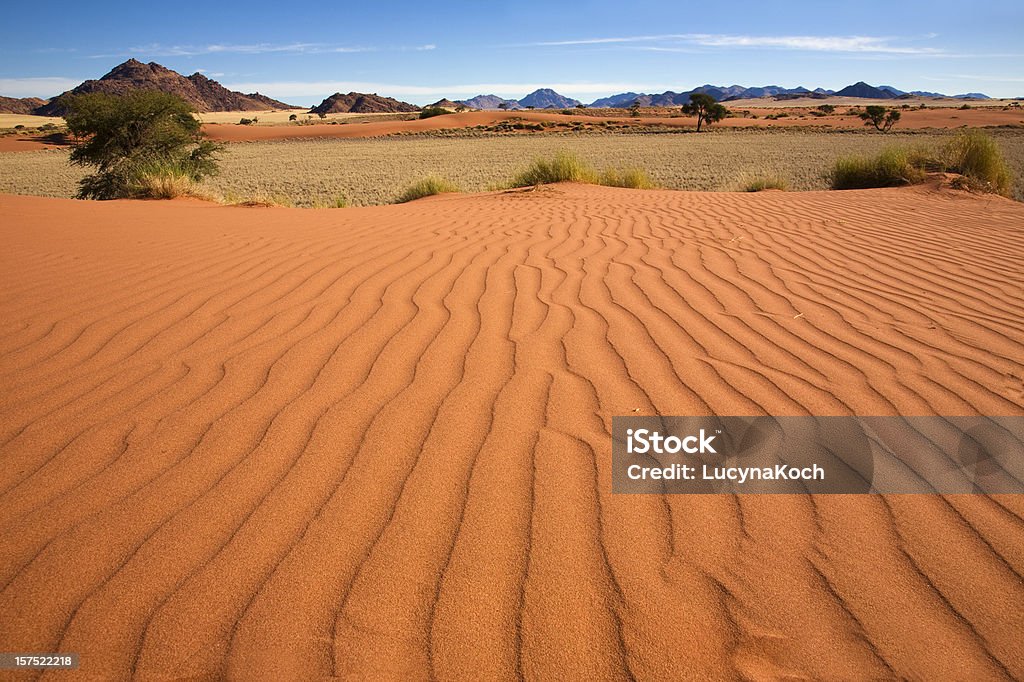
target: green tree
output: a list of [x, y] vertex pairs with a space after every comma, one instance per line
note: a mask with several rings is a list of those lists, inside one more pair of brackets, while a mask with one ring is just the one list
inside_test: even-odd
[[193, 116], [191, 107], [178, 96], [157, 91], [141, 90], [123, 96], [95, 93], [73, 96], [69, 103], [70, 110], [65, 118], [70, 131], [79, 141], [70, 156], [71, 164], [96, 167], [96, 172], [80, 181], [79, 198], [110, 199], [139, 196], [146, 177], [165, 175], [180, 177], [195, 181], [218, 172], [215, 156], [220, 146], [204, 138], [199, 121]]
[[703, 123], [711, 124], [721, 120], [728, 114], [728, 110], [711, 96], [704, 93], [692, 93], [689, 102], [681, 107], [682, 114], [697, 117], [697, 132], [700, 132]]
[[640, 117], [640, 106], [639, 102], [635, 101], [628, 108], [632, 117]]
[[901, 117], [901, 112], [894, 108], [890, 109], [880, 105], [870, 105], [866, 107], [865, 111], [859, 114], [860, 118], [865, 121], [865, 125], [872, 125], [878, 130], [882, 132], [888, 132]]

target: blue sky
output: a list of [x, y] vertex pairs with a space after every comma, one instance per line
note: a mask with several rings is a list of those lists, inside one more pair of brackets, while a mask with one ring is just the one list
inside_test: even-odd
[[370, 91], [421, 104], [446, 96], [455, 99], [483, 93], [518, 98], [540, 86], [586, 101], [622, 91], [686, 90], [704, 83], [839, 88], [856, 81], [956, 94], [975, 90], [1002, 97], [1024, 96], [1024, 1], [990, 0], [973, 7], [967, 2], [901, 0], [860, 2], [735, 0], [697, 2], [632, 0], [555, 2], [461, 2], [392, 0], [386, 3], [248, 1], [244, 3], [69, 2], [48, 2], [45, 11], [6, 21], [0, 27], [0, 95], [50, 97], [88, 78], [97, 78], [128, 57], [158, 62], [187, 75], [199, 70], [235, 90], [262, 92], [294, 104], [313, 104], [335, 91]]

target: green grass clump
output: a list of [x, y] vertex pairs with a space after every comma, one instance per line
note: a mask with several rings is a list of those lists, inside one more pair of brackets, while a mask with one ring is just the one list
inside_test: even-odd
[[959, 133], [943, 147], [943, 157], [947, 170], [959, 173], [972, 181], [968, 184], [973, 188], [1010, 197], [1013, 183], [1012, 173], [998, 146], [991, 136], [979, 130], [967, 130]]
[[445, 193], [460, 192], [459, 187], [447, 180], [434, 176], [428, 176], [405, 189], [394, 202], [397, 203], [404, 203], [428, 196]]
[[789, 188], [789, 183], [787, 179], [779, 175], [773, 174], [763, 174], [741, 179], [739, 183], [739, 190], [746, 192], [756, 192], [768, 190], [774, 190], [787, 191]]
[[653, 189], [658, 187], [657, 183], [653, 180], [645, 170], [637, 168], [628, 168], [626, 169], [610, 169], [606, 170], [601, 174], [600, 181], [600, 185], [637, 189]]
[[926, 178], [924, 167], [924, 158], [918, 153], [899, 147], [888, 147], [874, 157], [858, 156], [841, 158], [836, 161], [831, 172], [831, 187], [838, 190], [851, 189], [860, 189], [901, 186], [923, 182]]
[[560, 150], [551, 160], [540, 158], [535, 159], [529, 167], [516, 176], [512, 182], [512, 187], [522, 187], [564, 182], [572, 182], [596, 184], [598, 180], [598, 175], [596, 171], [574, 154]]

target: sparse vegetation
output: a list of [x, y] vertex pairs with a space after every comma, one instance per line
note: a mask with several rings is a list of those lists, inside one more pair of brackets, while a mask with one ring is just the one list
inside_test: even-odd
[[69, 129], [80, 141], [69, 156], [71, 164], [96, 167], [96, 172], [79, 180], [78, 198], [111, 199], [150, 195], [162, 185], [181, 186], [181, 179], [185, 178], [194, 183], [218, 171], [215, 155], [221, 147], [203, 138], [199, 121], [192, 116], [191, 107], [178, 97], [162, 92], [142, 90], [121, 97], [100, 93], [77, 95], [70, 100], [70, 111], [66, 118]]
[[721, 120], [727, 116], [728, 112], [727, 108], [720, 104], [712, 96], [702, 93], [695, 93], [690, 95], [690, 101], [681, 107], [682, 113], [689, 116], [697, 116], [697, 132], [700, 132], [703, 123], [710, 124]]
[[409, 187], [397, 197], [394, 203], [404, 203], [428, 196], [445, 193], [460, 192], [459, 187], [450, 181], [434, 176], [429, 176], [409, 186]]
[[901, 112], [894, 108], [890, 109], [880, 105], [869, 105], [858, 116], [865, 121], [865, 125], [871, 125], [877, 130], [883, 132], [887, 132], [901, 119]]
[[[680, 132], [653, 134], [625, 128], [606, 133], [572, 133], [519, 131], [497, 134], [477, 130], [373, 139], [287, 140], [227, 145], [219, 157], [220, 174], [203, 180], [202, 185], [225, 196], [248, 197], [261, 192], [290, 198], [298, 206], [328, 205], [341, 194], [354, 206], [389, 203], [410, 184], [430, 174], [450, 179], [468, 193], [508, 184], [509, 179], [524, 168], [523, 158], [549, 158], [559, 150], [568, 150], [594, 168], [629, 167], [646, 169], [653, 181], [663, 188], [703, 191], [738, 191], [738, 178], [777, 173], [788, 179], [791, 191], [829, 189], [831, 168], [839, 157], [876, 154], [890, 144], [939, 150], [956, 135], [953, 130], [903, 131], [898, 128], [885, 135], [861, 130], [830, 131], [780, 127], [772, 129], [720, 130], [709, 136]], [[0, 192], [65, 197], [74, 195], [85, 168], [67, 165], [68, 149], [0, 153]], [[1024, 201], [1024, 137], [1019, 129], [988, 130], [1014, 175], [1013, 196]]]
[[828, 104], [818, 105], [817, 110], [826, 115], [832, 115], [835, 111], [835, 106]]

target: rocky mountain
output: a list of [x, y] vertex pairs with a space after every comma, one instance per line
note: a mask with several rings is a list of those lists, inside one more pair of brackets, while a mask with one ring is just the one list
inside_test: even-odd
[[462, 105], [447, 98], [444, 98], [426, 106], [429, 108], [438, 108], [455, 109]]
[[347, 94], [336, 93], [327, 98], [320, 104], [310, 109], [309, 113], [323, 114], [336, 113], [391, 113], [420, 111], [420, 107], [388, 97], [383, 97], [376, 94], [370, 94], [351, 92]]
[[47, 101], [39, 98], [13, 98], [0, 96], [0, 113], [23, 114], [32, 114], [37, 109], [47, 103]]
[[862, 81], [852, 84], [834, 93], [838, 97], [849, 97], [875, 99], [891, 99], [897, 97], [892, 92], [872, 86]]
[[603, 98], [598, 99], [592, 102], [589, 106], [592, 108], [628, 108], [638, 97], [642, 96], [642, 93], [630, 92], [618, 94]]
[[578, 100], [566, 97], [548, 88], [541, 88], [518, 100], [519, 105], [523, 107], [532, 107], [538, 109], [542, 109], [555, 108], [559, 109], [566, 108], [571, 108], [582, 103]]
[[177, 95], [201, 112], [214, 111], [247, 111], [292, 108], [286, 104], [257, 93], [245, 94], [229, 90], [217, 82], [197, 73], [187, 77], [154, 62], [146, 64], [130, 58], [97, 80], [87, 80], [72, 90], [61, 94], [35, 110], [36, 115], [63, 116], [67, 111], [67, 100], [70, 95], [99, 92], [117, 95], [123, 95], [136, 90], [156, 90]]
[[505, 108], [510, 110], [522, 108], [517, 100], [507, 100], [492, 94], [490, 95], [479, 95], [469, 99], [460, 101], [461, 104], [473, 109], [490, 110], [501, 109], [500, 105], [503, 103], [508, 104]]

